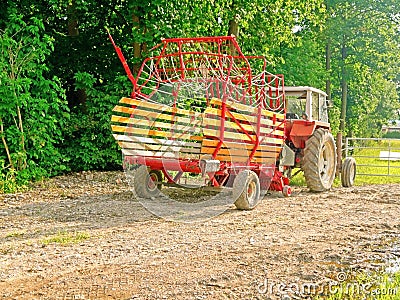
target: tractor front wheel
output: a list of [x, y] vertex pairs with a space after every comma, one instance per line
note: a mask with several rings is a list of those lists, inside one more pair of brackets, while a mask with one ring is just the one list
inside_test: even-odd
[[350, 157], [348, 157], [343, 161], [341, 173], [341, 178], [342, 186], [345, 187], [352, 187], [354, 184], [355, 179], [356, 175], [356, 162], [354, 158]]
[[334, 139], [331, 133], [325, 129], [320, 128], [315, 130], [314, 134], [307, 140], [303, 159], [302, 167], [307, 185], [311, 191], [318, 192], [329, 190], [332, 186], [335, 177], [336, 163], [336, 148]]
[[160, 190], [162, 186], [161, 182], [162, 182], [163, 178], [162, 176], [162, 172], [158, 170], [150, 170], [149, 172], [147, 166], [143, 165], [136, 170], [134, 178], [134, 188], [136, 193], [138, 197], [145, 198], [150, 198], [155, 197], [160, 195]]
[[238, 209], [243, 210], [250, 210], [254, 208], [258, 203], [260, 199], [260, 182], [258, 177], [256, 173], [250, 170], [243, 170], [237, 175], [233, 183], [233, 197], [235, 201], [235, 205]]

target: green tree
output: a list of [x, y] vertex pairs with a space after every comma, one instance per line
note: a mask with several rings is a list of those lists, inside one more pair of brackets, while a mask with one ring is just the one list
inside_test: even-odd
[[[384, 1], [358, 0], [354, 1], [334, 1], [328, 1], [327, 38], [327, 42], [330, 46], [331, 70], [332, 95], [341, 112], [340, 123], [340, 130], [349, 134], [364, 135], [374, 135], [379, 131], [376, 127], [394, 117], [399, 106], [398, 95], [393, 92], [393, 85], [400, 66], [399, 62], [400, 50], [398, 41], [399, 15], [395, 13], [397, 1], [388, 0]], [[375, 97], [378, 90], [380, 97]], [[360, 127], [361, 123], [364, 128]]]
[[54, 77], [50, 79], [47, 75], [48, 68], [45, 63], [53, 48], [53, 39], [44, 33], [44, 26], [42, 21], [34, 17], [24, 21], [16, 9], [9, 9], [7, 26], [0, 34], [0, 131], [2, 143], [0, 149], [0, 160], [3, 164], [2, 177], [7, 173], [17, 175], [14, 179], [22, 181], [43, 176], [50, 176], [66, 169], [56, 145], [61, 141], [61, 129], [68, 117], [68, 112], [58, 78]]

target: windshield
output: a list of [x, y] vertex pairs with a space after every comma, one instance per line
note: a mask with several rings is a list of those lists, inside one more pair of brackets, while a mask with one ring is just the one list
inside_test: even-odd
[[306, 98], [300, 98], [296, 96], [286, 96], [287, 102], [287, 117], [291, 119], [299, 119], [301, 118], [303, 113], [306, 112]]

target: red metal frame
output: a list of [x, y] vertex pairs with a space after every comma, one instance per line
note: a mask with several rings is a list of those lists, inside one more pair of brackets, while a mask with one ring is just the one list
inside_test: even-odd
[[134, 90], [136, 90], [136, 86], [137, 82], [132, 73], [120, 48], [115, 43], [110, 33], [107, 28], [108, 35], [111, 42], [114, 47], [117, 54], [121, 62], [128, 77], [132, 83], [134, 87]]

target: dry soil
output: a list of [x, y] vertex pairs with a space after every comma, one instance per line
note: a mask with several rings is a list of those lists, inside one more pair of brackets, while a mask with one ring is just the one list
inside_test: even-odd
[[[37, 184], [27, 192], [0, 196], [0, 298], [5, 299], [279, 299], [287, 293], [291, 298], [305, 298], [315, 295], [317, 291], [302, 295], [298, 287], [307, 284], [317, 288], [344, 278], [355, 271], [367, 271], [399, 263], [398, 240], [400, 232], [400, 185], [381, 185], [347, 188], [335, 188], [331, 191], [318, 194], [308, 192], [306, 188], [296, 188], [291, 198], [285, 198], [278, 193], [269, 194], [253, 211], [239, 211], [233, 206], [218, 216], [201, 222], [189, 223], [172, 222], [152, 215], [134, 198], [122, 172], [82, 173], [59, 177]], [[284, 285], [291, 288], [284, 291]]]

